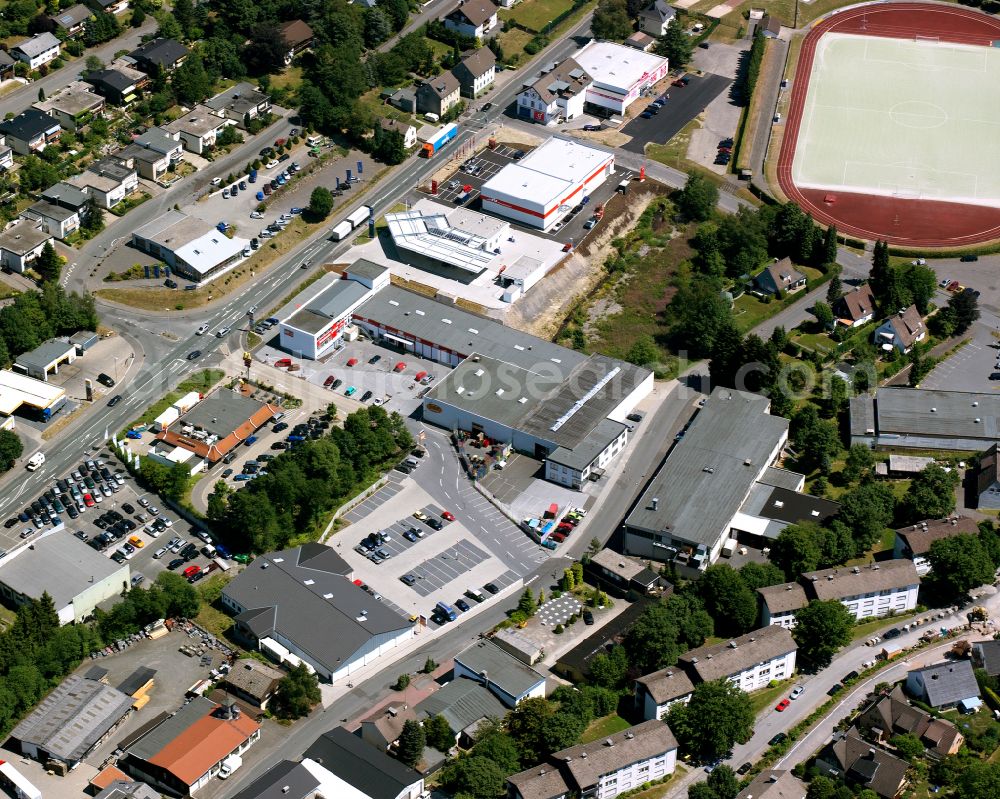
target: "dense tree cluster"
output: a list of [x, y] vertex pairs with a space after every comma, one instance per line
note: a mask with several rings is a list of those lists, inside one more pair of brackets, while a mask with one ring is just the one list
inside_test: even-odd
[[147, 589], [137, 587], [129, 590], [122, 601], [115, 605], [110, 611], [96, 610], [94, 616], [97, 630], [104, 641], [113, 641], [136, 632], [149, 623], [162, 618], [176, 617], [189, 618], [197, 615], [200, 603], [198, 592], [181, 575], [166, 571], [160, 573], [154, 583]]
[[318, 521], [375, 478], [378, 472], [411, 447], [413, 441], [399, 413], [388, 414], [381, 406], [361, 409], [347, 416], [343, 427], [333, 426], [328, 435], [320, 439], [302, 442], [271, 461], [267, 472], [236, 493], [217, 485], [209, 505], [208, 514], [222, 540], [234, 551], [258, 553], [281, 548], [294, 538], [309, 532]]
[[46, 281], [38, 292], [25, 292], [17, 296], [12, 303], [0, 309], [0, 367], [6, 368], [21, 354], [35, 348], [46, 340], [55, 336], [68, 335], [81, 330], [96, 330], [98, 320], [93, 299], [90, 295], [67, 294], [56, 281]]
[[1000, 541], [992, 522], [984, 521], [977, 534], [961, 534], [934, 541], [927, 556], [932, 568], [931, 580], [947, 599], [967, 593], [971, 589], [993, 581], [993, 576], [1000, 565]]
[[633, 23], [628, 11], [626, 0], [600, 0], [594, 12], [591, 27], [592, 32], [596, 38], [612, 41], [622, 41], [633, 34]]

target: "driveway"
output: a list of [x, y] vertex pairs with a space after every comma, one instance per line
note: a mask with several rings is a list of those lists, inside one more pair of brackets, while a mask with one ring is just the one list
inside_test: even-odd
[[670, 99], [662, 110], [650, 119], [636, 118], [622, 128], [622, 132], [632, 137], [631, 141], [621, 148], [631, 152], [643, 154], [647, 143], [665, 144], [689, 123], [705, 110], [718, 95], [727, 90], [732, 83], [732, 79], [719, 75], [710, 74], [703, 76], [689, 75], [689, 84], [684, 88], [668, 85], [660, 95], [668, 95]]

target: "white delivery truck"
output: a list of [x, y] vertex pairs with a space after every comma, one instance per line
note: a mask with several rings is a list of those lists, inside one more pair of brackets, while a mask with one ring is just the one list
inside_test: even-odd
[[243, 762], [241, 756], [233, 754], [229, 756], [225, 759], [220, 767], [218, 774], [220, 779], [227, 779], [234, 772], [242, 766]]
[[29, 458], [26, 464], [27, 471], [34, 471], [36, 470], [45, 463], [45, 455], [41, 452], [37, 452]]
[[350, 221], [344, 220], [334, 227], [331, 231], [331, 238], [335, 241], [341, 241], [349, 235], [353, 229], [353, 227]]
[[369, 206], [365, 205], [354, 210], [347, 218], [353, 227], [357, 227], [368, 220], [368, 219], [371, 214], [371, 209]]

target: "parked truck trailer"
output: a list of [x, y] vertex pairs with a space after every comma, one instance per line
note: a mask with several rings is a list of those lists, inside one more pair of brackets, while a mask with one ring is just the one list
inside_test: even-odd
[[335, 226], [331, 231], [331, 238], [335, 241], [339, 241], [347, 237], [353, 229], [353, 226], [350, 221], [344, 220]]

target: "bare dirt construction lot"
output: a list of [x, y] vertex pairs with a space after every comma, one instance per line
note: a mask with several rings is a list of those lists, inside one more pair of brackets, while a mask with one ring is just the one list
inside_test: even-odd
[[632, 228], [653, 199], [669, 192], [662, 184], [648, 180], [644, 183], [633, 182], [627, 195], [615, 194], [605, 207], [605, 214], [594, 235], [557, 269], [540, 282], [512, 308], [507, 317], [507, 324], [538, 336], [550, 339], [557, 334], [569, 313], [586, 298], [592, 295], [606, 277], [604, 263], [613, 250], [611, 242]]

